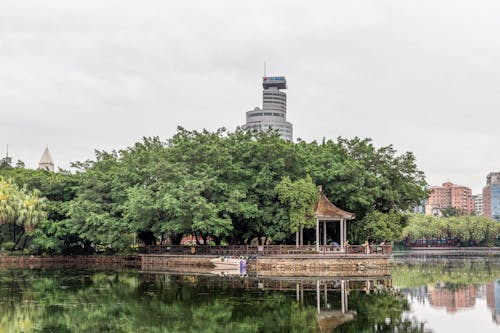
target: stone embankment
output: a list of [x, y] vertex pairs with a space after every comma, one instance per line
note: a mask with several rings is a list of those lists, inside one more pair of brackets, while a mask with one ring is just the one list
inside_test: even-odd
[[[348, 277], [385, 276], [390, 274], [391, 264], [389, 256], [385, 255], [334, 255], [330, 256], [318, 255], [277, 255], [275, 256], [251, 257], [246, 259], [246, 273], [251, 275], [262, 276], [303, 277], [325, 277], [329, 276], [342, 277]], [[193, 272], [211, 272], [215, 267], [211, 260], [217, 256], [198, 255], [194, 256], [186, 255], [142, 255], [142, 262], [141, 269], [145, 271]]]
[[126, 255], [121, 256], [117, 255], [113, 256], [99, 256], [95, 255], [89, 256], [80, 255], [78, 256], [0, 256], [0, 268], [17, 268], [70, 267], [97, 269], [135, 268], [140, 268], [141, 258], [135, 255], [126, 256]]
[[281, 257], [263, 257], [249, 262], [247, 269], [254, 272], [259, 276], [280, 276], [284, 277], [305, 276], [325, 277], [329, 276], [342, 277], [352, 277], [381, 276], [390, 275], [391, 263], [388, 256], [366, 255], [338, 255], [329, 257], [323, 256]]
[[[350, 254], [344, 255], [338, 254], [334, 255], [291, 255], [257, 256], [241, 259], [246, 261], [246, 273], [254, 276], [285, 277], [352, 277], [383, 276], [390, 275], [391, 264], [389, 255], [354, 255]], [[64, 267], [98, 269], [110, 269], [133, 268], [149, 272], [198, 273], [210, 273], [218, 270], [212, 261], [218, 256], [208, 255], [181, 255], [147, 254], [135, 256], [56, 256], [52, 257], [22, 256], [0, 256], [0, 268], [25, 268]], [[235, 269], [239, 269], [238, 265]]]
[[146, 271], [165, 271], [183, 273], [191, 273], [195, 272], [200, 273], [209, 273], [215, 266], [210, 260], [218, 256], [204, 255], [156, 255], [141, 255], [141, 270]]

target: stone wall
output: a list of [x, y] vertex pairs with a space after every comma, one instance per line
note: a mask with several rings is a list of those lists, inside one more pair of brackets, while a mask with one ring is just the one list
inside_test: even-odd
[[118, 256], [96, 256], [81, 256], [0, 256], [0, 268], [20, 268], [65, 267], [104, 269], [133, 268], [140, 268], [140, 256]]
[[195, 255], [141, 255], [141, 270], [146, 271], [163, 271], [185, 273], [208, 273], [214, 268], [214, 264], [210, 260], [218, 256]]
[[301, 276], [305, 277], [310, 276], [318, 277], [323, 276], [348, 277], [366, 277], [390, 275], [391, 265], [390, 260], [388, 256], [344, 255], [346, 256], [324, 257], [311, 257], [307, 258], [301, 257], [262, 257], [249, 261], [247, 268], [248, 272], [254, 272], [259, 276], [272, 276], [295, 277]]
[[[383, 276], [390, 275], [391, 264], [389, 256], [379, 255], [337, 255], [328, 257], [324, 256], [313, 256], [309, 255], [295, 256], [285, 255], [287, 256], [259, 257], [252, 258], [247, 260], [247, 273], [253, 275], [262, 276], [307, 277], [333, 276], [338, 277], [364, 277]], [[210, 260], [218, 256], [184, 255], [143, 255], [141, 267], [142, 271], [161, 271], [191, 273], [208, 273], [214, 270], [214, 265]]]
[[[376, 255], [338, 255], [332, 256], [310, 255], [255, 257], [247, 260], [247, 274], [262, 276], [303, 277], [369, 277], [390, 275], [391, 264], [388, 256]], [[136, 268], [145, 271], [188, 273], [209, 273], [214, 271], [214, 265], [210, 260], [218, 256], [198, 255], [141, 255], [139, 256], [62, 256], [46, 257], [24, 256], [12, 256], [0, 257], [0, 268], [72, 267], [77, 268], [104, 269]]]

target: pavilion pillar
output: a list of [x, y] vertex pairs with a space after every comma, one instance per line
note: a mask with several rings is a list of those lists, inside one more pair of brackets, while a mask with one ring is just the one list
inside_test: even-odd
[[340, 223], [340, 245], [342, 249], [343, 249], [345, 245], [344, 242], [344, 229], [343, 218], [341, 218]]
[[304, 243], [303, 234], [303, 226], [300, 226], [300, 240], [299, 242], [301, 246], [305, 245], [302, 243]]
[[347, 220], [345, 219], [343, 219], [344, 227], [344, 244], [347, 243]]
[[326, 221], [323, 221], [323, 245], [326, 246], [327, 244], [327, 231], [326, 226], [327, 228]]
[[319, 230], [319, 219], [316, 219], [316, 251], [319, 252], [319, 243], [320, 239]]
[[341, 282], [341, 311], [344, 315], [346, 313], [347, 309], [347, 305], [346, 288], [345, 282], [343, 279]]
[[300, 246], [299, 245], [300, 240], [299, 239], [299, 232], [297, 229], [296, 236], [296, 247]]
[[319, 315], [320, 311], [320, 282], [318, 279], [316, 282], [316, 294], [317, 308], [317, 312]]
[[327, 308], [328, 308], [328, 294], [327, 290], [328, 286], [326, 281], [324, 284], [324, 307]]

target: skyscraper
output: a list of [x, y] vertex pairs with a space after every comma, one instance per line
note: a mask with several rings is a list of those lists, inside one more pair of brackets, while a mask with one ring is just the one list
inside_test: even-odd
[[487, 183], [483, 190], [483, 208], [484, 216], [492, 218], [500, 222], [500, 172], [492, 172], [487, 175]]
[[246, 112], [246, 123], [243, 128], [253, 130], [265, 131], [272, 130], [276, 130], [283, 139], [291, 141], [293, 138], [293, 128], [291, 123], [286, 120], [286, 93], [280, 90], [283, 89], [287, 89], [287, 84], [284, 76], [270, 77], [263, 77], [263, 103], [262, 110], [258, 107], [250, 111]]

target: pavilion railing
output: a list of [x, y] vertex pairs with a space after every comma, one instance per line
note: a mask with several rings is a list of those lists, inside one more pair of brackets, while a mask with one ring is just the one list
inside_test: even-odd
[[349, 245], [343, 248], [336, 246], [319, 246], [318, 252], [315, 245], [304, 245], [300, 246], [292, 245], [265, 245], [261, 246], [253, 245], [232, 245], [222, 246], [200, 245], [195, 246], [177, 245], [151, 245], [139, 247], [139, 253], [148, 254], [172, 254], [187, 255], [200, 254], [224, 256], [245, 256], [260, 255], [264, 256], [275, 255], [297, 255], [320, 254], [349, 254], [360, 255], [364, 254], [368, 255], [372, 254], [387, 255], [392, 253], [392, 245]]

